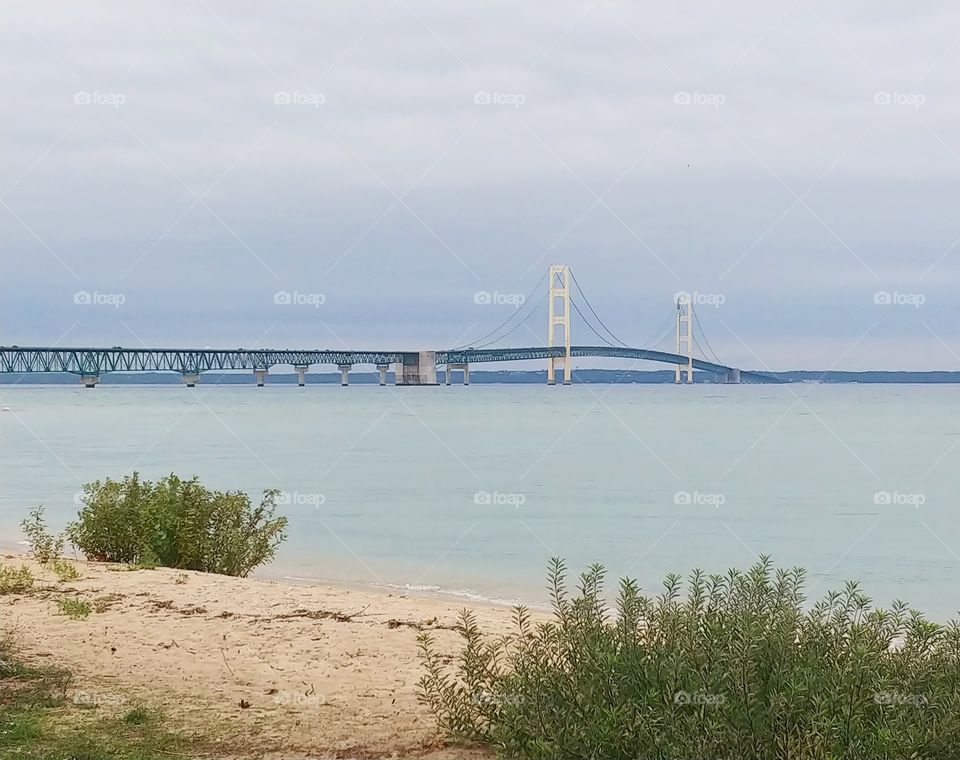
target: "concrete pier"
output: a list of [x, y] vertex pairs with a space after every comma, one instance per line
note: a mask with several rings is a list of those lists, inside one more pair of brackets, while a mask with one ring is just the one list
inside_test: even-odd
[[181, 380], [188, 388], [192, 388], [196, 386], [199, 382], [200, 376], [198, 372], [185, 372], [181, 374]]
[[99, 384], [100, 380], [99, 376], [90, 374], [80, 375], [80, 382], [83, 387], [88, 388], [95, 388], [97, 384]]
[[268, 374], [268, 369], [264, 368], [253, 369], [257, 387], [264, 387], [266, 378]]
[[340, 385], [344, 387], [348, 386], [349, 382], [348, 376], [349, 372], [352, 367], [352, 364], [338, 364], [338, 368], [340, 372], [341, 376], [341, 380]]
[[386, 376], [390, 366], [389, 364], [376, 364], [379, 375], [379, 386], [386, 386], [387, 382]]
[[299, 387], [305, 387], [306, 383], [306, 373], [308, 370], [308, 366], [304, 365], [295, 365], [294, 369], [297, 375]]
[[463, 385], [469, 385], [469, 365], [466, 363], [452, 363], [445, 366], [445, 383], [447, 386], [451, 385], [452, 379], [452, 372], [455, 370], [461, 370], [463, 374]]
[[403, 361], [396, 368], [396, 385], [437, 385], [436, 360], [435, 351], [421, 351], [419, 352], [407, 352], [403, 354]]
[[741, 384], [741, 373], [740, 369], [735, 368], [731, 368], [725, 373], [723, 382], [726, 384]]

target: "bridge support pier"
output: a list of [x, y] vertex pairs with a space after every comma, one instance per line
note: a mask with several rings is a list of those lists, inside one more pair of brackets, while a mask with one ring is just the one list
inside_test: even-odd
[[735, 368], [731, 368], [725, 373], [723, 382], [726, 384], [741, 384], [741, 373], [740, 369]]
[[386, 386], [387, 382], [386, 376], [390, 366], [389, 364], [376, 364], [379, 375], [379, 384], [381, 387]]
[[264, 368], [253, 369], [257, 387], [264, 387], [266, 378], [268, 374], [268, 369]]
[[306, 373], [308, 370], [308, 365], [295, 365], [294, 367], [298, 380], [298, 387], [305, 387], [306, 383]]
[[348, 376], [349, 372], [352, 367], [352, 364], [338, 364], [338, 368], [340, 372], [341, 378], [340, 385], [344, 387], [348, 386], [349, 382]]
[[80, 382], [83, 387], [88, 388], [95, 388], [100, 381], [99, 375], [88, 374], [80, 375]]
[[437, 385], [436, 360], [435, 351], [421, 351], [404, 353], [401, 362], [396, 365], [396, 385]]
[[192, 388], [196, 386], [199, 382], [199, 377], [200, 377], [198, 372], [183, 372], [181, 375], [181, 381], [185, 384], [187, 388]]
[[447, 364], [445, 368], [445, 384], [450, 387], [452, 380], [452, 372], [455, 370], [461, 370], [463, 374], [463, 385], [470, 385], [470, 372], [468, 363], [457, 363]]

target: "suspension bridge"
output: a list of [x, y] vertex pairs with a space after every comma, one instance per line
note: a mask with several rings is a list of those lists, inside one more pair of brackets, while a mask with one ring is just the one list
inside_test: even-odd
[[[548, 384], [572, 383], [573, 359], [591, 357], [658, 362], [675, 366], [675, 383], [693, 383], [695, 372], [709, 372], [718, 383], [780, 382], [769, 375], [728, 366], [721, 362], [705, 337], [691, 297], [679, 297], [664, 329], [651, 341], [652, 348], [632, 347], [620, 340], [602, 321], [568, 266], [553, 264], [537, 284], [534, 294], [547, 284], [538, 300], [528, 297], [498, 326], [470, 343], [455, 348], [412, 351], [261, 349], [89, 348], [0, 346], [0, 373], [70, 373], [78, 376], [83, 387], [95, 388], [104, 372], [177, 372], [187, 387], [195, 387], [204, 371], [252, 370], [257, 386], [264, 386], [271, 368], [288, 365], [296, 372], [299, 386], [304, 386], [309, 368], [318, 365], [333, 365], [339, 369], [343, 387], [349, 384], [349, 373], [355, 365], [374, 366], [378, 371], [380, 385], [386, 385], [388, 372], [393, 366], [396, 385], [437, 385], [440, 371], [446, 384], [450, 386], [453, 372], [461, 372], [464, 385], [470, 382], [470, 365], [499, 362], [546, 360]], [[548, 308], [547, 346], [496, 347], [540, 313], [545, 300]], [[572, 343], [572, 316], [575, 312], [601, 345], [576, 345]], [[673, 331], [675, 352], [654, 348]], [[698, 333], [707, 348], [706, 353], [701, 346]]]

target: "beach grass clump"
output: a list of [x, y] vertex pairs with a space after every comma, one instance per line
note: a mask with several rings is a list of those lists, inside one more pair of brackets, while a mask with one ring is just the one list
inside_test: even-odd
[[272, 560], [285, 537], [286, 517], [275, 515], [278, 490], [267, 490], [259, 506], [254, 506], [247, 494], [237, 491], [213, 491], [203, 486], [196, 477], [187, 481], [173, 474], [153, 482], [142, 480], [136, 472], [120, 480], [98, 481], [85, 486], [82, 508], [76, 521], [67, 526], [67, 536], [88, 558], [100, 561], [127, 563], [141, 567], [159, 566], [217, 573], [234, 576], [246, 576], [255, 568]]
[[[148, 707], [137, 707], [119, 714], [113, 709], [99, 709], [100, 702], [92, 700], [68, 671], [51, 667], [39, 667], [28, 664], [19, 657], [12, 636], [0, 636], [0, 757], [26, 760], [168, 760], [172, 757], [211, 757], [206, 741], [198, 737], [190, 742], [160, 713]], [[104, 705], [122, 704], [126, 699], [108, 695]], [[81, 687], [72, 701], [68, 697], [68, 689]], [[195, 749], [199, 745], [196, 754], [187, 751]]]
[[82, 620], [87, 618], [93, 610], [91, 604], [87, 601], [79, 597], [74, 598], [68, 598], [57, 600], [58, 611], [62, 614], [74, 620]]
[[576, 593], [568, 592], [564, 562], [552, 560], [549, 579], [554, 619], [534, 625], [526, 608], [515, 609], [516, 632], [508, 636], [485, 637], [471, 612], [463, 611], [458, 627], [465, 644], [453, 666], [437, 649], [430, 633], [419, 636], [425, 670], [419, 693], [448, 737], [480, 742], [515, 758], [695, 759], [797, 760], [960, 757], [960, 626], [935, 624], [898, 602], [888, 610], [876, 609], [854, 582], [811, 606], [806, 603], [803, 569], [775, 570], [767, 557], [746, 572], [732, 570], [722, 576], [693, 572], [683, 595], [680, 577], [668, 575], [661, 595], [645, 597], [634, 580], [621, 580], [615, 611], [604, 600], [605, 569], [596, 565], [581, 575]]
[[34, 576], [28, 567], [22, 565], [18, 567], [0, 565], [0, 595], [17, 593], [20, 594], [28, 592], [32, 590], [35, 580]]
[[79, 579], [81, 575], [75, 565], [64, 559], [60, 558], [55, 558], [51, 563], [52, 570], [61, 582], [66, 582]]

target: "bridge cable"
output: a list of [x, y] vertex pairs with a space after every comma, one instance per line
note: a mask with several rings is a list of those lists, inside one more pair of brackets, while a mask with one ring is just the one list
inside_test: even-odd
[[[536, 315], [539, 308], [547, 298], [548, 294], [544, 293], [525, 317], [519, 322], [506, 332], [485, 342], [478, 342], [469, 347], [475, 349], [484, 348], [500, 341], [512, 334]], [[518, 309], [514, 314], [519, 314], [522, 309]], [[453, 350], [464, 350], [462, 348]]]
[[570, 273], [576, 288], [579, 293], [583, 298], [586, 305], [597, 321], [611, 338], [625, 348], [630, 348], [630, 346], [617, 337], [605, 324], [594, 309], [571, 269]]
[[[593, 326], [577, 305], [575, 301], [571, 298], [570, 303], [573, 308], [593, 334], [610, 347], [618, 348], [620, 347], [610, 341], [599, 332]], [[629, 348], [627, 345], [622, 346]]]
[[[723, 363], [712, 348], [699, 320], [698, 314], [694, 310], [694, 320], [697, 326], [698, 330], [716, 363], [722, 365]], [[701, 348], [701, 351], [706, 358], [707, 354]], [[695, 335], [694, 337], [694, 342], [697, 343]]]
[[[462, 350], [472, 346], [477, 348], [476, 344], [480, 343], [493, 336], [505, 327], [519, 315], [530, 301], [531, 296], [539, 290], [548, 273], [544, 272], [537, 284], [525, 299], [523, 305], [519, 308], [514, 310], [507, 318], [491, 331], [470, 342], [449, 350]], [[496, 342], [506, 336], [502, 336], [499, 338], [495, 338], [492, 342]], [[525, 319], [517, 325], [522, 324], [527, 320]], [[484, 345], [491, 345], [489, 343]]]

